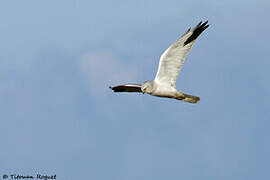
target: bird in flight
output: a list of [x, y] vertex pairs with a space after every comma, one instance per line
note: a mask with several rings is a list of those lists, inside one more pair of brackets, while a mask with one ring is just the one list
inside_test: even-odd
[[158, 70], [154, 80], [145, 82], [141, 84], [128, 84], [118, 85], [110, 88], [115, 92], [132, 92], [145, 93], [149, 94], [153, 96], [161, 97], [172, 98], [186, 102], [193, 103], [197, 103], [200, 99], [199, 97], [191, 95], [186, 94], [178, 91], [175, 87], [176, 80], [180, 70], [184, 62], [185, 57], [191, 48], [197, 38], [203, 31], [209, 27], [208, 21], [204, 22], [205, 23], [199, 22], [193, 29], [189, 28], [186, 33], [185, 33], [178, 39], [172, 44], [169, 47], [161, 56], [159, 62]]

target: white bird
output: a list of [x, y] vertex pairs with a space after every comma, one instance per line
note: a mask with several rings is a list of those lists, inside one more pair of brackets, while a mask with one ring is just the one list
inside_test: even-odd
[[186, 94], [178, 91], [175, 87], [176, 80], [180, 70], [184, 62], [185, 57], [191, 48], [197, 38], [205, 29], [209, 27], [208, 21], [203, 23], [201, 22], [196, 26], [192, 29], [189, 28], [186, 33], [185, 33], [177, 40], [162, 54], [160, 58], [158, 70], [154, 80], [150, 81], [147, 81], [140, 85], [138, 84], [126, 84], [110, 87], [114, 92], [133, 92], [146, 93], [154, 96], [172, 98], [186, 102], [193, 103], [197, 103], [200, 99], [199, 97]]

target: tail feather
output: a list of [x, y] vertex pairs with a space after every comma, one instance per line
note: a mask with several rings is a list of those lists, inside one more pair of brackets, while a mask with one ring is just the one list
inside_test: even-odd
[[200, 97], [190, 95], [182, 93], [179, 93], [176, 97], [176, 99], [186, 102], [193, 103], [198, 103], [196, 102], [200, 101]]

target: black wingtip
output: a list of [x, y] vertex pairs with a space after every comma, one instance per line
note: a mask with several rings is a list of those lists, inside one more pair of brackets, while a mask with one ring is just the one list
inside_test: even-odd
[[188, 28], [188, 29], [185, 34], [189, 32], [191, 29], [192, 28]]
[[109, 85], [109, 89], [111, 89], [114, 93], [115, 91], [114, 87], [110, 86]]
[[192, 30], [193, 32], [191, 36], [184, 42], [184, 46], [195, 40], [203, 31], [209, 27], [208, 21], [207, 21], [203, 23], [202, 22], [201, 20], [196, 27]]
[[114, 86], [115, 87], [109, 86], [109, 90], [110, 88], [113, 92], [117, 92], [117, 88]]
[[208, 20], [201, 25], [204, 26], [208, 23], [208, 22]]

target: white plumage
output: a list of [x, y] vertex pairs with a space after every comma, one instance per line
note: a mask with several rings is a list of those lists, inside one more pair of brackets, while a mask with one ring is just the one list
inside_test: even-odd
[[198, 97], [182, 93], [176, 90], [175, 85], [177, 77], [185, 59], [185, 57], [191, 48], [194, 43], [196, 39], [209, 25], [207, 25], [208, 21], [204, 23], [201, 22], [191, 30], [190, 29], [177, 40], [161, 55], [160, 59], [157, 73], [155, 79], [152, 81], [147, 81], [141, 85], [135, 84], [127, 84], [110, 87], [115, 92], [138, 92], [147, 93], [154, 96], [162, 97], [173, 98], [187, 102], [195, 103], [201, 99]]

